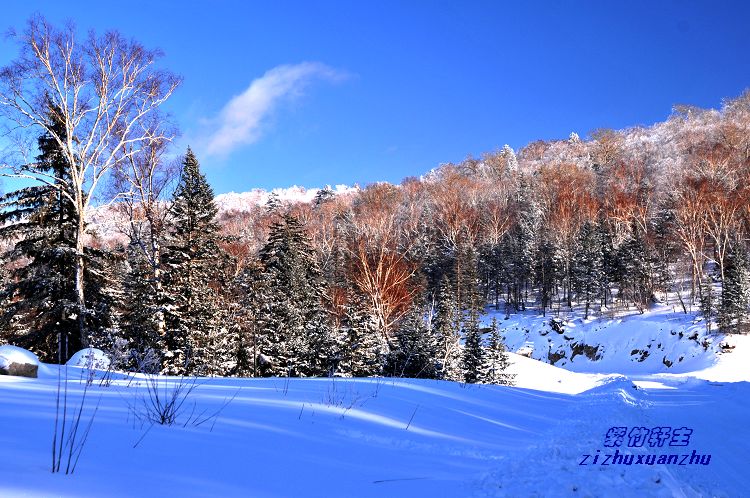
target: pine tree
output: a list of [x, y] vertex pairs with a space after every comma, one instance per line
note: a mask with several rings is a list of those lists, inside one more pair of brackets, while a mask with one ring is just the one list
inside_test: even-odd
[[[43, 362], [64, 362], [81, 347], [80, 324], [84, 324], [89, 342], [101, 344], [102, 335], [110, 335], [114, 323], [109, 313], [114, 299], [108, 288], [112, 283], [110, 255], [106, 251], [87, 248], [84, 253], [85, 266], [84, 285], [87, 290], [86, 307], [80, 311], [75, 290], [75, 257], [77, 216], [68, 191], [71, 180], [67, 161], [56, 140], [47, 133], [38, 139], [39, 155], [34, 169], [47, 173], [52, 183], [27, 187], [5, 195], [0, 201], [0, 238], [17, 241], [3, 257], [7, 260], [26, 262], [14, 268], [1, 297], [8, 305], [2, 318], [7, 341], [35, 351]], [[49, 114], [50, 126], [59, 137], [66, 137], [66, 124], [60, 121], [60, 113], [50, 104]]]
[[278, 193], [272, 191], [269, 195], [265, 205], [266, 212], [271, 213], [275, 213], [279, 211], [282, 207], [282, 203], [278, 194]]
[[460, 310], [460, 317], [462, 325], [470, 317], [472, 313], [476, 313], [477, 317], [484, 313], [485, 303], [484, 297], [480, 291], [479, 286], [477, 258], [477, 254], [472, 246], [466, 245], [458, 250], [454, 267], [454, 271], [456, 286], [456, 296], [455, 300], [457, 308]]
[[584, 318], [588, 318], [591, 305], [601, 293], [600, 285], [603, 279], [603, 257], [602, 245], [597, 228], [592, 222], [586, 221], [581, 228], [578, 238], [576, 250], [573, 259], [573, 284], [579, 300], [584, 302], [585, 306]]
[[342, 346], [341, 362], [338, 366], [338, 371], [355, 377], [365, 377], [379, 375], [383, 373], [385, 358], [385, 353], [387, 346], [384, 342], [382, 335], [378, 333], [375, 319], [366, 312], [366, 307], [354, 293], [350, 292], [340, 331]]
[[706, 332], [710, 334], [712, 331], [714, 319], [717, 317], [715, 297], [713, 287], [710, 278], [706, 278], [700, 282], [699, 288], [700, 296], [700, 308], [705, 324]]
[[462, 361], [464, 380], [467, 383], [476, 383], [481, 380], [484, 352], [482, 342], [482, 335], [479, 326], [479, 316], [476, 310], [471, 310], [468, 318], [464, 324], [464, 345]]
[[721, 300], [718, 316], [720, 329], [726, 333], [735, 333], [743, 331], [746, 324], [750, 302], [750, 272], [748, 266], [747, 254], [740, 242], [735, 242], [728, 252], [725, 265], [725, 277], [722, 283]]
[[451, 286], [450, 280], [445, 274], [441, 280], [436, 297], [435, 312], [432, 321], [432, 329], [437, 342], [437, 358], [439, 366], [440, 379], [456, 381], [462, 378], [461, 362], [460, 333], [460, 315], [457, 308], [454, 295]]
[[610, 282], [618, 281], [619, 274], [618, 272], [619, 264], [617, 260], [617, 252], [614, 246], [613, 235], [605, 220], [601, 219], [597, 224], [597, 229], [602, 252], [602, 267], [600, 287], [602, 294], [602, 305], [608, 307], [608, 300], [611, 296], [611, 291]]
[[545, 239], [540, 245], [536, 265], [535, 274], [537, 284], [540, 290], [540, 302], [542, 310], [542, 314], [546, 316], [546, 310], [552, 308], [554, 298], [556, 294], [558, 283], [564, 273], [564, 262], [560, 251], [556, 244], [549, 240]]
[[232, 332], [236, 337], [236, 347], [234, 353], [235, 367], [231, 374], [244, 377], [250, 376], [255, 377], [261, 374], [261, 365], [263, 358], [260, 349], [261, 339], [259, 327], [259, 314], [262, 302], [261, 298], [266, 292], [267, 283], [263, 277], [263, 267], [259, 261], [254, 259], [247, 262], [244, 269], [235, 277], [231, 287], [231, 298], [229, 302]]
[[436, 347], [435, 339], [430, 330], [426, 325], [422, 317], [422, 310], [418, 307], [401, 322], [395, 334], [395, 342], [388, 356], [386, 371], [390, 376], [413, 378], [436, 378], [437, 374]]
[[516, 203], [518, 214], [518, 220], [511, 232], [510, 237], [509, 256], [505, 259], [511, 266], [508, 272], [512, 283], [513, 307], [517, 310], [525, 310], [525, 294], [528, 283], [534, 280], [536, 248], [538, 229], [541, 217], [541, 212], [537, 203], [532, 194], [531, 185], [523, 178], [519, 185]]
[[652, 259], [647, 247], [644, 235], [638, 227], [633, 226], [628, 238], [619, 246], [617, 255], [618, 267], [618, 274], [620, 287], [619, 298], [632, 301], [642, 313], [652, 294], [652, 284], [651, 280], [652, 268]]
[[143, 359], [151, 352], [158, 352], [161, 339], [156, 321], [159, 310], [163, 309], [163, 303], [164, 297], [157, 292], [149, 270], [149, 266], [141, 251], [132, 249], [128, 250], [128, 270], [124, 279], [124, 290], [128, 298], [124, 303], [121, 325], [123, 334], [131, 353], [131, 369], [139, 369]]
[[259, 322], [262, 338], [261, 352], [271, 361], [263, 373], [267, 375], [294, 376], [318, 376], [330, 374], [335, 367], [338, 354], [331, 332], [327, 313], [323, 307], [324, 288], [320, 270], [308, 238], [300, 221], [289, 213], [271, 226], [268, 241], [259, 253], [266, 284], [260, 298]]
[[508, 356], [497, 325], [497, 320], [493, 317], [491, 324], [489, 336], [483, 358], [483, 364], [480, 378], [482, 382], [493, 384], [510, 385], [514, 385], [514, 374], [510, 374], [507, 370], [511, 364]]
[[313, 205], [317, 208], [326, 203], [334, 199], [336, 195], [330, 186], [331, 185], [327, 185], [322, 189], [318, 190], [313, 201]]
[[165, 274], [165, 320], [167, 328], [165, 337], [161, 338], [163, 356], [162, 373], [172, 375], [199, 374], [214, 375], [222, 373], [221, 366], [225, 360], [219, 353], [221, 315], [220, 310], [220, 297], [212, 285], [220, 281], [226, 257], [219, 245], [219, 229], [215, 219], [218, 210], [215, 204], [213, 191], [200, 170], [199, 164], [192, 151], [188, 149], [183, 164], [180, 180], [174, 193], [170, 214], [171, 228], [164, 256]]

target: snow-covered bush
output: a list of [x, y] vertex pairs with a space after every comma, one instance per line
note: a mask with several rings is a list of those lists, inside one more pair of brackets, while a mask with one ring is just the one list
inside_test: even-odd
[[87, 348], [77, 352], [70, 358], [66, 364], [68, 366], [80, 367], [98, 370], [108, 370], [111, 364], [111, 361], [108, 355], [100, 349], [92, 348]]

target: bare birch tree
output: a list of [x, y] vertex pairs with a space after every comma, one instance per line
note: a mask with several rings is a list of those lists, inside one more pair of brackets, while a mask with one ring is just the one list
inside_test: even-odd
[[[31, 143], [30, 138], [45, 132], [56, 141], [69, 166], [69, 178], [55, 178], [32, 162], [24, 161], [30, 151], [17, 150], [3, 162], [4, 174], [53, 186], [72, 202], [77, 216], [75, 275], [79, 328], [82, 344], [87, 346], [88, 338], [85, 329], [84, 251], [86, 220], [99, 186], [111, 170], [140, 152], [144, 146], [169, 138], [162, 133], [159, 109], [180, 83], [175, 75], [155, 67], [160, 51], [149, 50], [113, 30], [101, 35], [91, 32], [80, 40], [72, 23], [58, 29], [40, 16], [31, 18], [23, 32], [13, 35], [20, 48], [18, 58], [0, 70], [0, 117], [5, 135], [15, 143]], [[56, 132], [50, 121], [50, 112], [59, 112], [54, 118], [65, 124], [65, 136]]]

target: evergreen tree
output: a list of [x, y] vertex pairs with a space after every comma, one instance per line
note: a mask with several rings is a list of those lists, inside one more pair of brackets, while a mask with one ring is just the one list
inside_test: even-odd
[[716, 318], [717, 314], [715, 298], [712, 284], [710, 278], [705, 277], [699, 284], [700, 304], [701, 313], [704, 319], [706, 332], [710, 334], [712, 330], [715, 317]]
[[481, 380], [484, 358], [484, 354], [482, 342], [482, 335], [479, 326], [479, 316], [476, 310], [471, 310], [468, 318], [464, 324], [464, 345], [462, 361], [464, 380], [467, 383], [476, 383]]
[[540, 302], [542, 310], [542, 314], [546, 316], [546, 310], [552, 308], [553, 302], [557, 292], [557, 287], [564, 273], [564, 262], [561, 252], [556, 244], [546, 238], [541, 243], [539, 248], [535, 271], [536, 279], [540, 294]]
[[581, 228], [576, 249], [573, 260], [573, 284], [579, 300], [585, 303], [585, 313], [584, 318], [588, 318], [591, 305], [601, 293], [600, 285], [603, 279], [603, 263], [604, 257], [599, 232], [592, 222], [586, 221]]
[[336, 194], [328, 184], [322, 189], [318, 190], [313, 201], [313, 204], [316, 208], [319, 207], [325, 203], [330, 201], [334, 199]]
[[138, 370], [143, 360], [150, 351], [156, 352], [160, 349], [161, 342], [156, 321], [159, 310], [163, 308], [163, 297], [158, 294], [153, 281], [146, 261], [141, 251], [130, 249], [128, 253], [128, 269], [124, 281], [124, 291], [128, 298], [124, 303], [121, 324], [122, 332], [131, 352], [131, 368]]
[[456, 305], [460, 312], [460, 316], [462, 324], [468, 320], [473, 312], [478, 316], [484, 313], [485, 303], [485, 299], [480, 291], [478, 275], [477, 254], [472, 246], [466, 245], [458, 250], [455, 263], [454, 270], [456, 286]]
[[665, 297], [668, 299], [669, 293], [673, 279], [672, 270], [674, 262], [679, 251], [679, 246], [673, 235], [675, 220], [674, 209], [671, 207], [672, 199], [668, 199], [665, 204], [657, 213], [653, 222], [654, 244], [654, 249], [653, 260], [655, 283], [656, 287], [664, 292]]
[[349, 297], [341, 327], [342, 343], [342, 359], [338, 367], [338, 371], [356, 377], [365, 377], [379, 375], [383, 373], [385, 358], [384, 353], [387, 349], [381, 334], [378, 333], [375, 320], [365, 312], [365, 306], [357, 296], [351, 291]]
[[269, 195], [265, 205], [266, 212], [271, 213], [275, 213], [279, 211], [282, 207], [282, 203], [279, 196], [276, 192], [271, 192]]
[[483, 358], [483, 364], [481, 378], [482, 382], [493, 384], [508, 385], [513, 385], [514, 381], [514, 375], [507, 372], [510, 362], [497, 325], [497, 320], [493, 317], [491, 324], [489, 336]]
[[515, 310], [525, 310], [525, 295], [528, 283], [533, 281], [534, 275], [535, 250], [539, 223], [541, 218], [541, 211], [532, 194], [531, 185], [523, 178], [519, 185], [516, 203], [518, 214], [518, 220], [511, 232], [510, 257], [505, 260], [513, 264], [509, 272], [512, 284], [513, 306]]
[[728, 252], [725, 265], [725, 277], [722, 283], [721, 300], [718, 317], [721, 330], [727, 333], [742, 332], [746, 324], [750, 302], [750, 272], [748, 266], [747, 254], [744, 248], [739, 242], [735, 242]]
[[[85, 263], [84, 284], [87, 290], [86, 308], [79, 310], [75, 288], [75, 258], [77, 215], [69, 196], [70, 177], [68, 163], [57, 142], [49, 133], [38, 138], [39, 155], [35, 167], [37, 171], [43, 171], [52, 179], [51, 183], [26, 187], [5, 195], [0, 201], [0, 238], [16, 241], [5, 255], [4, 259], [23, 263], [13, 269], [0, 298], [8, 303], [2, 318], [5, 339], [37, 353], [43, 362], [64, 362], [81, 347], [80, 324], [84, 324], [89, 343], [101, 343], [101, 335], [111, 333], [113, 318], [110, 313], [114, 298], [108, 289], [112, 282], [109, 257], [106, 251], [87, 248], [84, 254]], [[58, 136], [66, 137], [66, 124], [59, 119], [61, 114], [50, 104], [49, 115], [50, 125]]]
[[226, 262], [226, 257], [219, 246], [219, 229], [215, 219], [217, 212], [213, 191], [200, 170], [199, 164], [192, 151], [188, 148], [183, 164], [180, 180], [174, 193], [170, 214], [171, 227], [163, 260], [165, 268], [165, 320], [167, 329], [160, 342], [163, 355], [162, 373], [172, 375], [199, 374], [212, 375], [221, 374], [221, 366], [226, 359], [220, 354], [219, 347], [222, 340], [219, 326], [221, 322], [220, 297], [213, 286], [220, 281], [222, 269]]
[[415, 378], [437, 378], [437, 364], [435, 356], [436, 348], [435, 338], [423, 320], [421, 310], [417, 308], [404, 319], [395, 333], [395, 343], [388, 356], [386, 370], [389, 376]]
[[618, 281], [619, 274], [618, 272], [619, 264], [617, 260], [617, 252], [614, 246], [613, 235], [605, 220], [601, 219], [597, 224], [597, 229], [602, 252], [602, 267], [600, 288], [602, 293], [601, 297], [603, 306], [608, 307], [608, 300], [611, 296], [610, 282], [614, 282]]
[[290, 214], [286, 214], [271, 226], [268, 241], [259, 253], [266, 285], [260, 298], [259, 322], [262, 338], [261, 351], [270, 361], [263, 372], [267, 375], [294, 376], [316, 376], [327, 375], [334, 370], [338, 355], [335, 342], [332, 337], [327, 313], [323, 307], [324, 285], [310, 242], [299, 220]]
[[432, 329], [437, 342], [437, 358], [441, 379], [456, 381], [462, 378], [461, 362], [460, 333], [460, 318], [449, 278], [444, 275], [437, 293], [435, 311], [432, 321]]
[[232, 332], [236, 337], [235, 360], [235, 367], [231, 374], [244, 377], [249, 376], [255, 377], [261, 375], [261, 369], [264, 358], [261, 353], [260, 347], [261, 343], [259, 315], [262, 303], [261, 299], [266, 293], [267, 283], [263, 276], [263, 268], [261, 262], [254, 259], [247, 262], [246, 266], [235, 278], [231, 287], [231, 301], [229, 301]]
[[639, 227], [633, 226], [628, 237], [620, 246], [618, 250], [618, 277], [620, 286], [619, 297], [635, 304], [642, 313], [653, 295], [651, 278], [652, 272], [652, 259], [648, 249], [644, 235]]

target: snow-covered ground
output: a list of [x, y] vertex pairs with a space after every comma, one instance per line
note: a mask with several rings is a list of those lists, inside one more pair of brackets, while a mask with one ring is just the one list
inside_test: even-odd
[[[0, 377], [0, 496], [297, 496], [316, 497], [421, 496], [442, 497], [487, 496], [741, 496], [746, 494], [746, 466], [750, 443], [747, 415], [750, 411], [750, 338], [737, 336], [733, 352], [685, 363], [701, 367], [697, 372], [648, 373], [639, 364], [625, 376], [607, 372], [616, 360], [601, 364], [606, 374], [592, 372], [594, 361], [575, 372], [516, 355], [511, 357], [518, 387], [476, 386], [437, 381], [390, 379], [199, 379], [174, 426], [144, 425], [137, 418], [144, 415], [143, 401], [148, 401], [148, 379], [116, 376], [109, 387], [94, 381], [88, 391], [82, 427], [99, 406], [75, 475], [50, 474], [58, 367], [42, 364], [38, 379]], [[611, 427], [692, 429], [687, 446], [627, 447], [627, 436], [619, 448], [604, 445]], [[68, 367], [68, 405], [76, 409], [87, 378], [85, 369]], [[632, 464], [603, 462], [616, 451], [635, 456]], [[658, 463], [659, 456], [677, 454], [677, 463]], [[688, 326], [682, 321], [662, 323], [662, 329]], [[694, 450], [706, 462], [689, 464]], [[633, 333], [612, 325], [610, 333]], [[172, 387], [179, 380], [157, 380]], [[568, 366], [578, 366], [578, 355]]]

